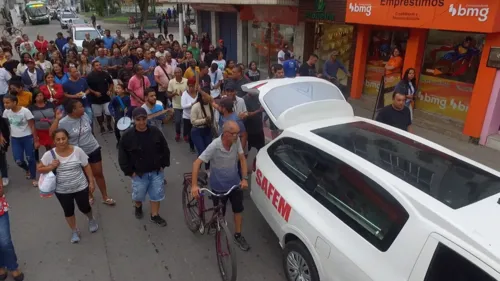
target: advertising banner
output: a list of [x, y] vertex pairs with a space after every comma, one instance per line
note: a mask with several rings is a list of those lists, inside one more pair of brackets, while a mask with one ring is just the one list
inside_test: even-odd
[[500, 25], [496, 23], [498, 22], [498, 13], [500, 1], [494, 0], [362, 0], [348, 0], [346, 10], [346, 23], [352, 23], [406, 27], [434, 29], [464, 31], [489, 33], [500, 32]]
[[365, 81], [363, 89], [364, 94], [376, 96], [378, 94], [381, 80], [384, 74], [385, 70], [384, 66], [378, 66], [370, 63], [369, 61], [366, 67], [365, 77]]
[[421, 75], [418, 93], [416, 103], [416, 108], [429, 112], [439, 114], [451, 118], [465, 121], [473, 89], [473, 84], [466, 83], [427, 75]]

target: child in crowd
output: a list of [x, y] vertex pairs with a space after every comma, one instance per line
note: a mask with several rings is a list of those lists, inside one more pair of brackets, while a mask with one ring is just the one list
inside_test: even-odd
[[121, 133], [117, 126], [118, 121], [123, 117], [127, 117], [131, 118], [132, 110], [129, 110], [131, 106], [131, 102], [129, 94], [125, 90], [124, 84], [119, 83], [114, 86], [116, 96], [112, 99], [108, 106], [109, 110], [115, 121], [115, 126], [114, 130], [115, 136], [117, 140], [117, 147], [121, 137]]

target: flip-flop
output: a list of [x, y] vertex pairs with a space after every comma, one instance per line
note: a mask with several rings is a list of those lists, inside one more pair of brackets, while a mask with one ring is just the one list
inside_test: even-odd
[[89, 204], [92, 205], [94, 204], [94, 198], [89, 198]]
[[107, 199], [102, 201], [102, 203], [106, 205], [113, 206], [117, 203], [116, 202], [114, 199], [109, 198]]

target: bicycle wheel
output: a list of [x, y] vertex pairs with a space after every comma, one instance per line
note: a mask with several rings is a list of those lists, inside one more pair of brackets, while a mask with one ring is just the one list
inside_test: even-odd
[[201, 222], [199, 214], [199, 201], [192, 197], [191, 192], [191, 185], [184, 182], [184, 187], [182, 191], [182, 200], [184, 216], [186, 225], [192, 232], [196, 232], [199, 228]]
[[13, 28], [13, 35], [16, 36], [21, 36], [22, 34], [22, 30], [17, 28]]
[[[219, 223], [215, 237], [217, 259], [219, 270], [223, 281], [236, 281], [237, 275], [237, 268], [235, 247], [232, 235], [224, 219], [220, 219], [218, 225]], [[224, 260], [226, 260], [226, 266]]]

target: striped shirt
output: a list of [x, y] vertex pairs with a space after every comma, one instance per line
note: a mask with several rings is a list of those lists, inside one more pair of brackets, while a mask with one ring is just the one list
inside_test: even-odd
[[[54, 148], [55, 154], [60, 163], [56, 170], [56, 193], [67, 194], [74, 193], [85, 189], [89, 186], [82, 167], [88, 166], [88, 156], [82, 149], [76, 146], [73, 146], [73, 152], [69, 156], [65, 157], [58, 155]], [[50, 165], [54, 159], [51, 152], [47, 150], [41, 159], [41, 162], [46, 166]]]

